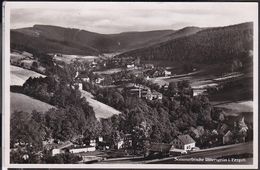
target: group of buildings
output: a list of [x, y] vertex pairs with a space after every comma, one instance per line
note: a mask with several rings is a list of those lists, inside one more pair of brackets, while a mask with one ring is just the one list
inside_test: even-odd
[[41, 73], [45, 73], [46, 69], [44, 67], [40, 66], [40, 63], [34, 58], [33, 54], [30, 53], [25, 51], [22, 52], [18, 51], [12, 51], [10, 57], [10, 61], [11, 65], [13, 65], [24, 68], [24, 69], [33, 70]]
[[[106, 159], [106, 156], [102, 157], [94, 154], [95, 151], [100, 152], [111, 149], [116, 150], [122, 150], [126, 151], [129, 150], [133, 150], [133, 143], [134, 137], [130, 134], [126, 134], [114, 144], [107, 142], [105, 138], [101, 137], [94, 139], [89, 140], [88, 144], [78, 143], [76, 139], [83, 138], [83, 136], [76, 137], [70, 141], [62, 142], [55, 143], [53, 139], [48, 141], [44, 141], [43, 144], [44, 149], [50, 151], [52, 156], [64, 153], [71, 153], [81, 157], [84, 163], [95, 160], [95, 161], [100, 160]], [[195, 152], [201, 149], [196, 146], [197, 141], [202, 137], [206, 130], [201, 126], [196, 127], [198, 128], [191, 128], [192, 133], [179, 135], [173, 139], [170, 143], [149, 143], [146, 151], [144, 156], [158, 155], [169, 156], [170, 154], [175, 155], [186, 154], [191, 151]], [[242, 139], [242, 141], [237, 141], [231, 128], [240, 127], [239, 132], [242, 133], [247, 133], [248, 129], [247, 125], [245, 123], [244, 117], [236, 117], [231, 125], [221, 124], [219, 128], [213, 132], [222, 136], [222, 141], [221, 145], [224, 145], [236, 143], [245, 142], [245, 138]]]
[[128, 87], [127, 88], [127, 92], [132, 96], [134, 96], [140, 98], [144, 98], [148, 100], [161, 100], [163, 96], [162, 93], [158, 92], [154, 90], [152, 90], [148, 87], [143, 85], [137, 84], [133, 84], [132, 86]]
[[[74, 143], [76, 142], [72, 141], [69, 141], [57, 143], [53, 143], [53, 141], [45, 142], [43, 147], [47, 150], [51, 151], [51, 155], [54, 156], [58, 154], [66, 153], [67, 152], [81, 156], [87, 156], [88, 152], [91, 156], [91, 153], [97, 150], [105, 150], [110, 149], [110, 146], [106, 145], [106, 143], [101, 136], [100, 138], [90, 140], [89, 145], [79, 145]], [[179, 135], [172, 142], [168, 144], [164, 143], [150, 143], [148, 149], [149, 154], [152, 154], [156, 152], [164, 153], [173, 152], [179, 152], [183, 153], [194, 149], [195, 147], [196, 142], [194, 141], [190, 135]], [[133, 149], [133, 139], [131, 134], [126, 134], [122, 139], [118, 141], [114, 147], [114, 149], [122, 149], [126, 150], [129, 149]]]
[[10, 56], [10, 61], [12, 65], [14, 65], [22, 67], [27, 69], [31, 69], [33, 61], [34, 62], [36, 62], [36, 60], [34, 60], [33, 54], [29, 53], [24, 51], [25, 52], [21, 52], [15, 51], [17, 52], [12, 52]]

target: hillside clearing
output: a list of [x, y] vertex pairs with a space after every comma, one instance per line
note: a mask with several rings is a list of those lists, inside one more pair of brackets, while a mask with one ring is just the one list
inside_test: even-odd
[[46, 77], [46, 76], [35, 72], [30, 70], [25, 69], [20, 67], [10, 65], [12, 66], [10, 67], [11, 73], [11, 80], [10, 85], [17, 85], [22, 86], [26, 80], [30, 77]]
[[90, 56], [74, 55], [68, 55], [62, 54], [62, 56], [55, 56], [55, 58], [54, 59], [58, 61], [62, 61], [68, 64], [69, 64], [76, 60], [80, 62], [91, 62], [98, 58], [97, 56]]
[[123, 71], [123, 69], [121, 68], [112, 68], [114, 69], [110, 69], [101, 71], [95, 71], [94, 73], [98, 74], [102, 74], [107, 75], [117, 73]]
[[104, 118], [108, 118], [114, 115], [116, 115], [120, 114], [120, 111], [117, 110], [105, 104], [94, 99], [93, 100], [93, 95], [90, 93], [86, 91], [82, 90], [81, 91], [82, 97], [85, 97], [87, 101], [88, 101], [90, 106], [92, 106], [95, 113], [95, 115], [97, 119]]
[[18, 93], [14, 93], [12, 91], [10, 95], [11, 101], [11, 106], [10, 110], [12, 114], [15, 111], [22, 111], [30, 113], [34, 110], [41, 112], [45, 112], [52, 108], [56, 108], [55, 107], [51, 105], [41, 101], [28, 96], [23, 94]]
[[221, 108], [225, 110], [227, 116], [228, 115], [237, 115], [241, 113], [244, 113], [253, 112], [253, 101], [243, 101], [239, 102], [231, 102], [220, 104], [215, 105], [215, 107]]

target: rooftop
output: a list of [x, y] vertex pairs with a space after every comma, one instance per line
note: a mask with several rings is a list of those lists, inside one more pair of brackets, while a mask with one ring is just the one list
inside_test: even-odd
[[58, 145], [57, 147], [56, 145], [56, 149], [61, 149], [66, 148], [73, 145], [73, 143], [69, 141], [67, 141], [63, 143]]
[[191, 136], [189, 135], [179, 135], [178, 138], [183, 144], [186, 144], [195, 143], [195, 142]]

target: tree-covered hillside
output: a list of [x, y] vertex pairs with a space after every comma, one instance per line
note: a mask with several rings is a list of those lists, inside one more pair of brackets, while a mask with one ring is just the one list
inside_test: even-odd
[[43, 48], [47, 52], [56, 52], [70, 54], [92, 55], [96, 55], [98, 53], [102, 53], [122, 51], [122, 50], [127, 51], [130, 49], [134, 49], [142, 47], [145, 45], [154, 44], [160, 42], [159, 40], [163, 37], [167, 37], [175, 31], [171, 30], [160, 30], [156, 31], [134, 32], [129, 32], [117, 34], [101, 34], [84, 30], [77, 29], [73, 28], [65, 28], [56, 26], [46, 25], [35, 25], [31, 27], [11, 30], [11, 45], [14, 47], [21, 46], [33, 48]]
[[201, 64], [222, 63], [231, 63], [235, 60], [238, 60], [243, 63], [246, 63], [249, 59], [247, 58], [249, 53], [253, 48], [253, 23], [249, 22], [250, 23], [246, 23], [224, 27], [212, 28], [208, 28], [191, 35], [182, 37], [162, 43], [145, 48], [143, 48], [127, 52], [119, 55], [119, 57], [131, 56], [134, 57], [139, 57], [144, 60], [164, 60], [176, 62], [192, 62]]
[[43, 37], [31, 36], [29, 36], [23, 33], [16, 31], [11, 30], [11, 35], [10, 39], [11, 43], [11, 49], [14, 49], [24, 51], [33, 52], [35, 51], [43, 53], [58, 53], [71, 54], [86, 55], [90, 55], [99, 54], [98, 50], [92, 48], [82, 44], [70, 41], [64, 40], [47, 39]]

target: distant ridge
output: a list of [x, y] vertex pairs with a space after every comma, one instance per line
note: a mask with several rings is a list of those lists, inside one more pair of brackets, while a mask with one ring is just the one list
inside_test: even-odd
[[[112, 52], [117, 51], [127, 51], [130, 49], [134, 49], [142, 47], [145, 44], [154, 43], [162, 37], [174, 32], [173, 30], [161, 30], [142, 32], [131, 32], [115, 34], [101, 34], [79, 29], [71, 28], [64, 28], [59, 26], [45, 25], [35, 25], [32, 27], [11, 30], [11, 43], [12, 47], [21, 47], [33, 49], [37, 49], [50, 53], [59, 51], [61, 53], [71, 54], [90, 55], [94, 55], [102, 53]], [[48, 46], [48, 49], [43, 47]], [[25, 39], [26, 44], [23, 43]]]
[[102, 53], [121, 52], [121, 54], [117, 57], [123, 57], [128, 56], [139, 57], [143, 60], [168, 60], [174, 62], [181, 62], [185, 60], [197, 63], [213, 63], [230, 62], [236, 59], [244, 60], [245, 54], [250, 50], [252, 50], [253, 40], [253, 23], [250, 22], [243, 23], [234, 25], [218, 27], [203, 28], [191, 26], [176, 30], [164, 30], [129, 32], [125, 32], [117, 34], [102, 34], [74, 28], [66, 28], [58, 26], [46, 25], [39, 25], [37, 24], [32, 27], [11, 30], [11, 48], [32, 51], [36, 50], [46, 53], [60, 53], [80, 55], [97, 55]]
[[[189, 62], [187, 63], [208, 64], [222, 63], [226, 64], [231, 63], [235, 60], [239, 60], [243, 63], [247, 62], [247, 57], [249, 52], [253, 50], [253, 22], [247, 22], [240, 24], [222, 27], [205, 28], [203, 29], [195, 27], [196, 28], [185, 28], [175, 32], [172, 36], [178, 33], [183, 35], [177, 36], [167, 41], [160, 43], [147, 47], [129, 51], [118, 55], [118, 57], [132, 56], [133, 57], [139, 57], [143, 60], [167, 60], [173, 62], [180, 63]], [[188, 30], [188, 33], [184, 33]]]

